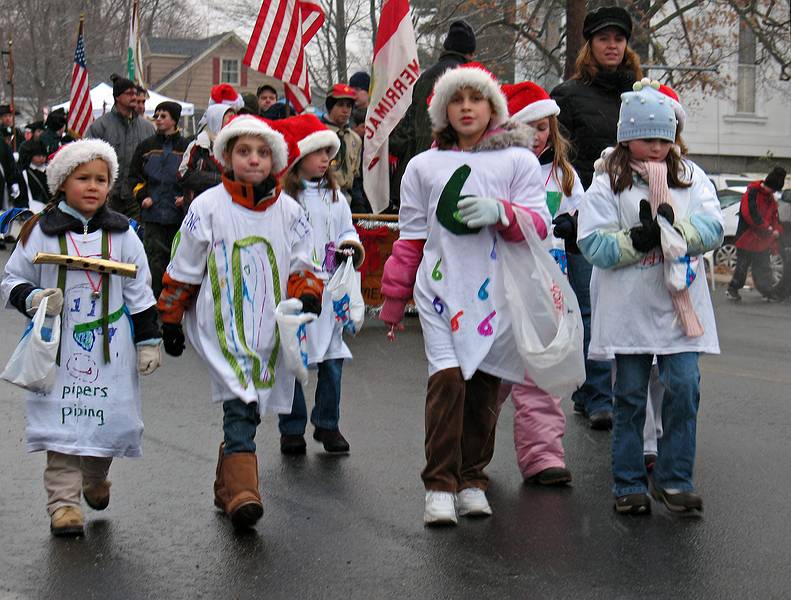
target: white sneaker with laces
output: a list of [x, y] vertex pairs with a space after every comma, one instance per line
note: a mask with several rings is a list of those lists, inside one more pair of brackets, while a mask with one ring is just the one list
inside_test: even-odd
[[492, 515], [492, 510], [488, 502], [485, 492], [481, 489], [472, 487], [464, 489], [456, 495], [456, 499], [458, 507], [458, 514], [461, 516], [487, 516]]
[[457, 517], [455, 505], [455, 498], [453, 493], [437, 491], [427, 491], [425, 498], [424, 524], [429, 525], [452, 524], [457, 524]]

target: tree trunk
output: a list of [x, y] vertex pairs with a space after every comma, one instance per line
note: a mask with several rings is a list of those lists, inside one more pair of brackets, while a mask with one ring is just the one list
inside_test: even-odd
[[585, 0], [568, 0], [566, 6], [566, 49], [564, 73], [564, 80], [568, 79], [575, 73], [575, 65], [578, 54], [584, 43], [582, 32], [584, 20], [586, 13], [586, 5]]
[[345, 4], [345, 0], [336, 0], [336, 13], [335, 17], [336, 39], [337, 68], [338, 82], [347, 82], [347, 65], [346, 42]]
[[371, 26], [371, 34], [372, 48], [375, 48], [376, 44], [376, 38], [378, 27], [376, 15], [376, 0], [369, 0], [369, 6]]

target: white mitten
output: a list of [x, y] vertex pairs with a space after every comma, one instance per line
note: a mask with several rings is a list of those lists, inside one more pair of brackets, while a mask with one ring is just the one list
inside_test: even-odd
[[499, 223], [506, 227], [510, 224], [505, 212], [505, 208], [502, 203], [498, 200], [491, 198], [472, 196], [458, 201], [459, 214], [463, 223], [469, 227], [473, 228], [498, 224]]
[[138, 373], [143, 376], [151, 375], [161, 364], [161, 344], [157, 343], [156, 345], [137, 345], [138, 369]]
[[30, 307], [27, 313], [34, 316], [43, 298], [48, 297], [46, 316], [55, 316], [60, 314], [63, 306], [63, 292], [58, 288], [39, 289], [32, 294]]

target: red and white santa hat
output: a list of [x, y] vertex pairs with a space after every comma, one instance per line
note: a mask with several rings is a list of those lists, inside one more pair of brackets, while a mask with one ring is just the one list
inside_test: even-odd
[[509, 113], [506, 99], [494, 75], [481, 64], [476, 62], [470, 62], [448, 70], [438, 78], [434, 86], [433, 94], [429, 99], [428, 113], [434, 130], [439, 131], [444, 129], [448, 126], [447, 107], [453, 95], [462, 88], [469, 87], [479, 91], [491, 102], [493, 109], [492, 126], [498, 126], [508, 120]]
[[272, 128], [281, 133], [285, 138], [288, 148], [288, 158], [286, 170], [290, 169], [302, 158], [313, 152], [326, 148], [330, 150], [329, 155], [330, 159], [334, 158], [340, 149], [340, 141], [337, 134], [326, 127], [314, 114], [305, 114], [271, 122]]
[[501, 87], [508, 101], [508, 109], [512, 121], [518, 121], [524, 123], [528, 123], [552, 116], [557, 116], [560, 112], [560, 108], [557, 104], [542, 87], [530, 81], [526, 81], [514, 84], [506, 84]]
[[264, 119], [251, 115], [240, 115], [233, 118], [222, 128], [215, 138], [213, 146], [213, 156], [221, 166], [226, 167], [224, 155], [228, 143], [235, 138], [246, 135], [260, 137], [266, 142], [270, 149], [272, 157], [272, 174], [280, 173], [285, 168], [288, 158], [288, 151], [286, 142], [282, 134], [271, 127]]
[[244, 101], [241, 95], [228, 83], [224, 83], [212, 87], [208, 104], [208, 106], [216, 104], [222, 104], [230, 106], [237, 111], [244, 107]]
[[670, 103], [673, 108], [677, 122], [677, 133], [680, 133], [683, 129], [687, 116], [678, 96], [677, 92], [670, 87], [664, 84], [660, 84], [658, 91], [666, 96], [670, 99]]

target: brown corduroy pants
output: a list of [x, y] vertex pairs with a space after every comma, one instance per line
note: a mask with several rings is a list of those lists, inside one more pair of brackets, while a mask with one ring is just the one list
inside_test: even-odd
[[428, 379], [425, 420], [426, 434], [425, 441], [426, 467], [421, 474], [426, 490], [456, 493], [466, 488], [474, 487], [486, 490], [489, 478], [483, 471], [493, 457], [498, 409], [497, 399], [501, 379], [478, 370], [469, 381], [464, 381], [460, 368], [452, 368], [437, 372]]

